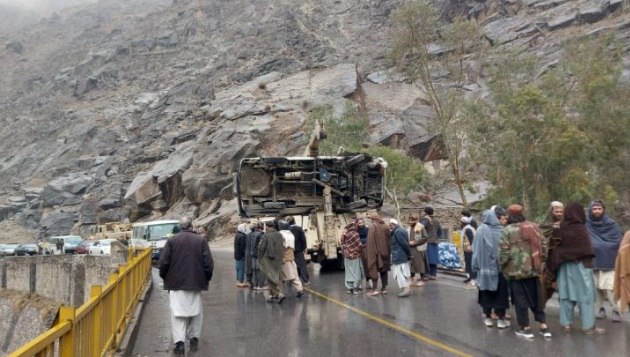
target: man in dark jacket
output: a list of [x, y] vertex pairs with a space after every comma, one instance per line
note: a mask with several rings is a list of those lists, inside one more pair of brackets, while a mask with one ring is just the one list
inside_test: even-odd
[[171, 314], [172, 332], [175, 345], [174, 353], [182, 356], [185, 352], [185, 343], [186, 337], [190, 338], [190, 348], [193, 352], [198, 349], [198, 344], [202, 326], [203, 318], [201, 295], [201, 290], [208, 290], [208, 284], [212, 277], [213, 271], [213, 259], [206, 240], [192, 231], [192, 220], [184, 216], [180, 221], [181, 232], [167, 240], [158, 263], [159, 273], [164, 282], [164, 288], [169, 291], [169, 295]]
[[421, 222], [424, 226], [428, 234], [427, 257], [429, 268], [429, 272], [428, 276], [429, 280], [435, 280], [437, 276], [437, 266], [439, 263], [439, 251], [438, 247], [439, 239], [443, 239], [442, 234], [443, 234], [440, 223], [437, 219], [433, 217], [434, 213], [433, 208], [428, 206], [424, 208], [425, 215]]
[[410, 268], [411, 252], [409, 244], [409, 237], [406, 230], [399, 225], [398, 221], [394, 219], [390, 219], [389, 223], [389, 227], [391, 231], [391, 248], [392, 270], [394, 278], [397, 282], [401, 291], [398, 295], [398, 297], [406, 297], [410, 296], [409, 282], [410, 276]]
[[296, 224], [293, 216], [287, 216], [286, 220], [290, 226], [290, 230], [295, 238], [295, 242], [294, 259], [297, 266], [298, 272], [299, 277], [303, 285], [309, 285], [309, 275], [307, 269], [305, 257], [305, 253], [307, 246], [306, 238], [305, 233], [302, 227]]
[[234, 254], [236, 273], [236, 280], [237, 278], [236, 286], [240, 288], [241, 287], [247, 287], [249, 284], [244, 283], [245, 277], [245, 263], [247, 243], [247, 235], [249, 231], [247, 224], [243, 223], [238, 225], [236, 234], [234, 240]]

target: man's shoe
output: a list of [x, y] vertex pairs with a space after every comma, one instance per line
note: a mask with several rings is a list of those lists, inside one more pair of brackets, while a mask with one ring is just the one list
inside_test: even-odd
[[619, 312], [615, 311], [613, 311], [611, 319], [611, 321], [617, 323], [622, 322], [622, 318]]
[[521, 328], [517, 330], [516, 331], [516, 335], [528, 339], [532, 339], [535, 337], [531, 329], [525, 329]]
[[356, 288], [353, 290], [353, 294], [356, 295], [357, 295], [361, 294], [362, 290], [361, 288]]
[[275, 301], [277, 298], [273, 296], [268, 296], [270, 297], [267, 297], [266, 301], [267, 303], [271, 303], [275, 302]]
[[497, 328], [502, 329], [504, 329], [510, 327], [511, 325], [510, 321], [508, 321], [504, 319], [499, 319], [497, 322]]
[[297, 291], [296, 297], [299, 298], [301, 298], [302, 297], [304, 292], [302, 291], [304, 290], [299, 290], [301, 291]]
[[599, 319], [605, 319], [606, 317], [606, 312], [604, 308], [600, 308], [596, 314], [596, 318]]
[[402, 290], [398, 295], [399, 298], [405, 297], [409, 297], [410, 295], [410, 293], [409, 288], [406, 288]]
[[285, 298], [285, 295], [284, 294], [280, 294], [279, 296], [278, 294], [277, 301], [275, 301], [279, 304], [281, 304]]
[[463, 280], [463, 283], [469, 283], [471, 280], [471, 278], [465, 278], [467, 279]]
[[347, 289], [347, 294], [353, 294], [353, 289]]
[[175, 347], [173, 351], [175, 355], [184, 355], [185, 353], [185, 343], [182, 341], [178, 341], [177, 343], [176, 341]]
[[199, 341], [197, 337], [194, 337], [190, 339], [190, 351], [193, 352], [197, 351], [198, 349], [198, 347]]
[[484, 318], [483, 322], [486, 327], [493, 327], [494, 323], [493, 319], [489, 318], [485, 317], [487, 318]]
[[540, 333], [545, 339], [549, 339], [553, 336], [552, 335], [548, 328], [547, 328], [540, 329]]
[[602, 328], [594, 327], [594, 328], [583, 330], [583, 333], [586, 335], [602, 335], [607, 333], [606, 329]]
[[374, 290], [370, 292], [366, 295], [371, 296], [376, 296], [380, 295], [380, 292], [378, 290]]

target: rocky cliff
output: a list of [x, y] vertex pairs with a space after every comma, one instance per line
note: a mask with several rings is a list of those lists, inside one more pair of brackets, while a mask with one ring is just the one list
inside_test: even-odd
[[[46, 234], [64, 234], [98, 222], [125, 219], [137, 220], [191, 213], [216, 236], [222, 233], [220, 226], [233, 216], [232, 175], [240, 158], [255, 155], [283, 155], [300, 153], [306, 141], [310, 109], [329, 104], [338, 115], [350, 106], [358, 107], [370, 118], [370, 136], [364, 139], [367, 144], [382, 143], [405, 149], [412, 155], [429, 160], [434, 134], [428, 129], [433, 111], [422, 103], [422, 92], [388, 71], [386, 57], [390, 47], [391, 14], [403, 1], [281, 0], [277, 1], [107, 0], [60, 10], [31, 26], [0, 33], [0, 153], [0, 218]], [[446, 20], [456, 12], [480, 20], [489, 46], [537, 53], [542, 71], [558, 59], [565, 38], [591, 34], [610, 27], [625, 45], [626, 78], [630, 79], [630, 19], [622, 0], [515, 0], [507, 1], [436, 1]], [[483, 96], [485, 88], [482, 76], [469, 85], [470, 90]]]

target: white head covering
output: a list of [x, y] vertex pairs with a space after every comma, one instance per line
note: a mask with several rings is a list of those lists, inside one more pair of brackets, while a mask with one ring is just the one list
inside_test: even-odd
[[389, 223], [393, 225], [399, 225], [399, 223], [395, 218], [394, 220], [393, 218], [389, 220]]
[[242, 223], [237, 226], [238, 233], [239, 232], [246, 234], [250, 233], [250, 231], [249, 227], [246, 223]]
[[552, 203], [551, 201], [550, 207], [553, 208], [564, 208], [564, 206], [562, 202], [557, 201], [553, 201]]

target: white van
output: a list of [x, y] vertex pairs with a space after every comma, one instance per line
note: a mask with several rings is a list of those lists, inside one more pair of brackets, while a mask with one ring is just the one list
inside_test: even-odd
[[166, 240], [178, 232], [180, 228], [178, 220], [160, 220], [154, 221], [135, 223], [132, 226], [132, 239], [139, 239], [146, 240], [153, 247], [152, 259], [156, 260], [159, 259], [160, 254], [166, 242]]

